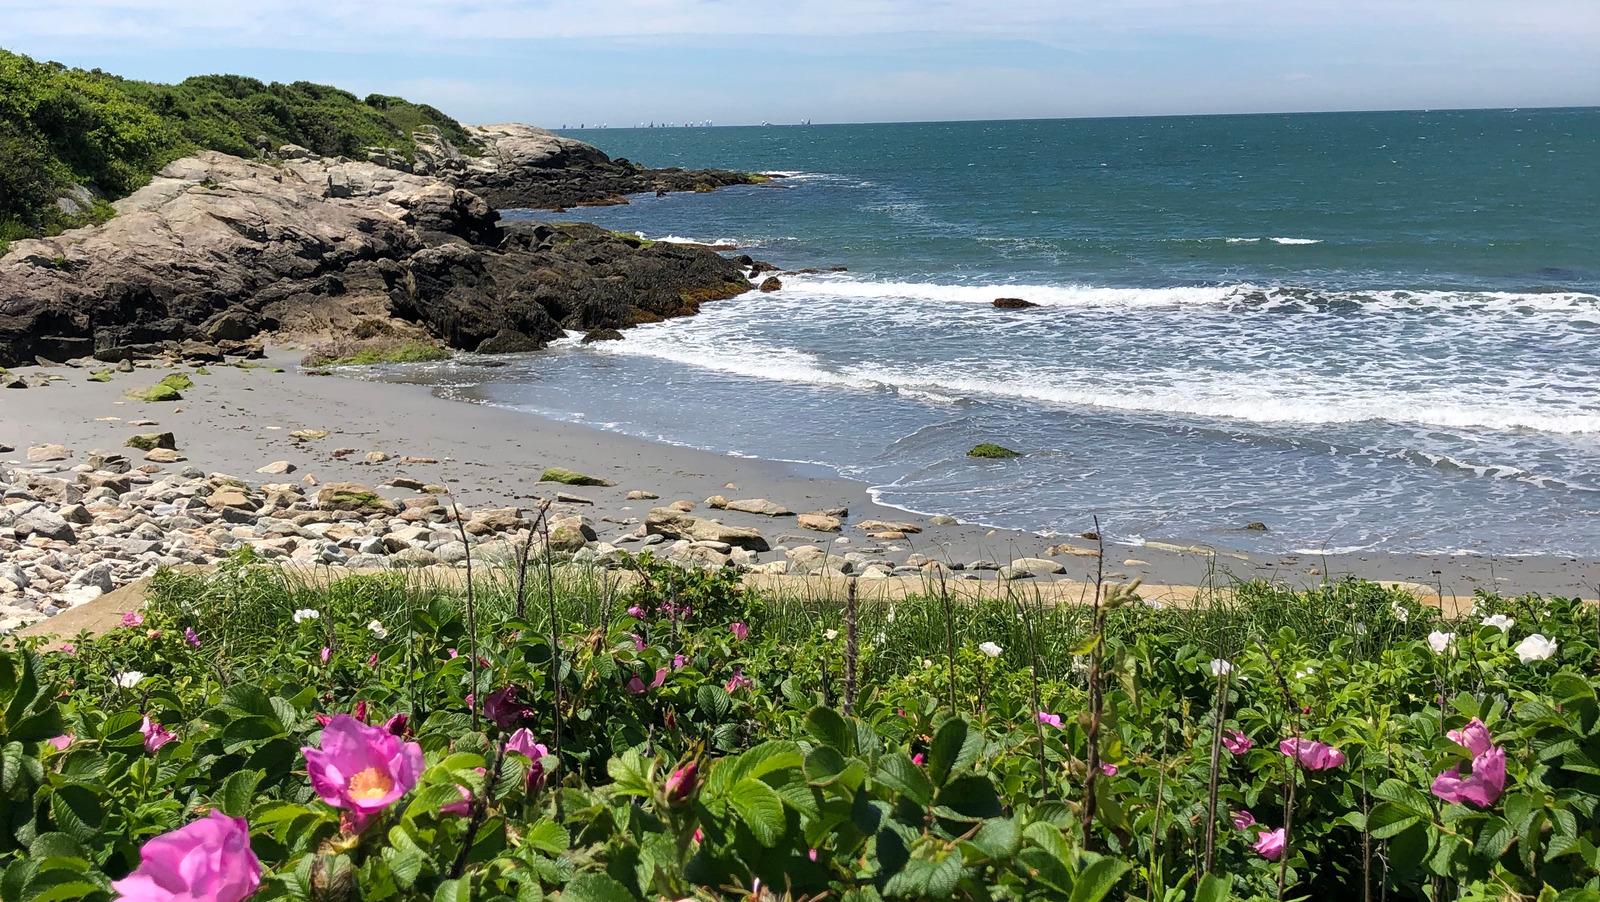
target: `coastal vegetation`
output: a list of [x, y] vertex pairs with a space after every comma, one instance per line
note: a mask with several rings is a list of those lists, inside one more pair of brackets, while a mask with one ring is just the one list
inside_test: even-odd
[[347, 348], [326, 352], [317, 352], [307, 355], [303, 362], [305, 366], [314, 367], [429, 362], [449, 359], [452, 355], [450, 351], [434, 343], [425, 341], [392, 341], [378, 343], [358, 348]]
[[45, 651], [37, 641], [0, 659], [4, 781], [0, 797], [0, 894], [9, 899], [174, 899], [544, 899], [593, 902], [666, 899], [1185, 899], [1600, 899], [1600, 719], [1594, 611], [1564, 599], [1479, 597], [1475, 610], [1450, 619], [1399, 591], [1350, 580], [1303, 591], [1249, 583], [1183, 608], [1141, 601], [1136, 585], [1104, 584], [1090, 605], [1045, 606], [1016, 585], [986, 600], [952, 605], [933, 581], [925, 595], [898, 601], [812, 598], [747, 590], [730, 571], [682, 570], [639, 555], [625, 580], [548, 563], [476, 567], [467, 580], [390, 574], [309, 583], [243, 553], [212, 573], [163, 571], [122, 626]]
[[966, 455], [970, 457], [989, 459], [1006, 459], [1020, 456], [1019, 452], [991, 443], [981, 443], [973, 447]]
[[247, 158], [257, 157], [261, 150], [294, 143], [321, 155], [366, 158], [368, 147], [391, 148], [401, 159], [413, 159], [413, 130], [432, 125], [467, 154], [475, 148], [459, 123], [434, 108], [377, 93], [364, 99], [332, 87], [304, 82], [282, 84], [229, 75], [198, 76], [173, 85], [128, 80], [96, 69], [83, 70], [0, 50], [0, 254], [9, 240], [60, 231], [108, 219], [113, 214], [106, 199], [120, 198], [139, 188], [167, 163], [200, 150], [213, 150]]

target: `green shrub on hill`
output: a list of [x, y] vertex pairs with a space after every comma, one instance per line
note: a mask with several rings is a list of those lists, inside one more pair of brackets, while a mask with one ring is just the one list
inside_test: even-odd
[[250, 158], [256, 156], [258, 138], [272, 147], [295, 143], [323, 155], [365, 158], [368, 146], [393, 148], [409, 160], [415, 154], [412, 131], [431, 124], [469, 154], [473, 149], [461, 124], [436, 109], [386, 95], [357, 96], [332, 87], [304, 82], [282, 85], [234, 75], [198, 76], [173, 85], [128, 80], [97, 70], [80, 70], [0, 50], [0, 254], [10, 240], [61, 231], [108, 218], [109, 209], [100, 204], [88, 212], [65, 212], [54, 203], [74, 185], [85, 185], [110, 198], [122, 197], [142, 186], [168, 162], [204, 148]]

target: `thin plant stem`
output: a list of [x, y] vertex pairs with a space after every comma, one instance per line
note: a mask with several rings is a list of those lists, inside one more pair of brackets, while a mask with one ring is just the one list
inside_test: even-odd
[[[540, 514], [536, 524], [541, 536], [546, 586], [549, 635], [552, 655], [553, 713], [553, 748], [555, 763], [554, 771], [550, 776], [549, 782], [554, 783], [562, 765], [562, 663], [557, 614], [552, 555], [549, 540], [549, 499], [539, 499]], [[556, 799], [559, 807], [560, 796], [557, 792]]]
[[[1217, 699], [1213, 711], [1213, 730], [1209, 765], [1207, 821], [1205, 839], [1203, 873], [1210, 873], [1213, 867], [1217, 820], [1217, 802], [1223, 732], [1227, 709], [1227, 698], [1231, 681], [1231, 667], [1218, 667]], [[1225, 647], [1219, 645], [1219, 659], [1226, 660]]]
[[947, 649], [947, 661], [949, 673], [949, 704], [952, 712], [956, 712], [956, 670], [954, 629], [952, 604], [943, 571], [939, 572], [940, 592], [945, 621]]
[[467, 625], [471, 658], [470, 665], [472, 692], [469, 697], [472, 698], [471, 708], [472, 730], [477, 731], [480, 725], [479, 710], [481, 700], [477, 697], [482, 691], [479, 675], [478, 635], [475, 611], [475, 599], [473, 582], [471, 549], [465, 524], [455, 500], [452, 495], [451, 507], [462, 542], [467, 551], [466, 556], [466, 603]]
[[847, 635], [844, 680], [843, 713], [847, 716], [852, 716], [857, 686], [858, 631], [857, 587], [855, 578], [851, 577], [846, 580], [846, 621]]

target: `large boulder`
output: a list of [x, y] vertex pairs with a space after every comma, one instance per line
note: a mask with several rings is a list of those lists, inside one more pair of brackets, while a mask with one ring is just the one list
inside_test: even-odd
[[354, 483], [329, 483], [319, 489], [316, 499], [318, 508], [325, 511], [343, 511], [361, 514], [382, 514], [393, 515], [399, 513], [400, 505], [379, 496], [366, 486]]
[[714, 520], [695, 517], [687, 513], [670, 508], [655, 508], [650, 511], [644, 524], [647, 534], [660, 535], [670, 538], [702, 542], [720, 542], [738, 548], [759, 552], [770, 551], [770, 545], [758, 530], [726, 525]]

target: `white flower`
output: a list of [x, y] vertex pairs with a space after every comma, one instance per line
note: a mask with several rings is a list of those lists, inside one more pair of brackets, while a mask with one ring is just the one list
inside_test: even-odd
[[1453, 632], [1434, 631], [1430, 633], [1427, 640], [1429, 645], [1435, 654], [1443, 655], [1449, 647], [1453, 644], [1457, 635]]
[[873, 637], [872, 642], [877, 645], [884, 645], [888, 639], [884, 632], [880, 631]]
[[831, 641], [835, 640], [839, 634], [838, 630], [834, 629], [829, 629], [825, 631], [824, 636], [826, 640]]
[[367, 625], [367, 629], [377, 638], [381, 640], [387, 638], [389, 634], [383, 625], [379, 620], [374, 619]]
[[1557, 651], [1557, 644], [1540, 634], [1532, 634], [1516, 645], [1514, 649], [1522, 663], [1526, 664], [1534, 661], [1549, 660]]
[[294, 622], [299, 623], [309, 620], [317, 620], [320, 616], [320, 612], [314, 609], [299, 609], [294, 612], [292, 616]]
[[891, 606], [886, 616], [886, 622], [890, 624], [894, 623], [896, 619], [896, 609]]
[[1234, 668], [1230, 662], [1220, 658], [1211, 660], [1209, 665], [1211, 673], [1215, 678], [1232, 672]]
[[1306, 679], [1315, 673], [1315, 668], [1311, 665], [1307, 665], [1303, 668], [1296, 671], [1296, 679]]
[[1158, 601], [1151, 599], [1146, 599], [1144, 601], [1144, 605], [1153, 610], [1160, 610], [1164, 609], [1164, 604]]
[[981, 643], [977, 648], [985, 655], [992, 658], [997, 657], [1002, 653], [1002, 647], [991, 641]]
[[145, 673], [135, 670], [132, 670], [118, 674], [114, 679], [115, 684], [120, 688], [127, 689], [131, 689], [138, 685], [145, 677]]
[[1490, 626], [1498, 628], [1503, 632], [1508, 632], [1511, 626], [1515, 623], [1514, 619], [1510, 618], [1503, 614], [1497, 614], [1484, 618], [1481, 622], [1481, 626]]
[[925, 669], [930, 669], [934, 666], [934, 662], [930, 659], [922, 659], [922, 667]]
[[1409, 616], [1409, 612], [1407, 608], [1398, 602], [1394, 602], [1391, 607], [1393, 615], [1396, 619], [1403, 623], [1408, 622]]

